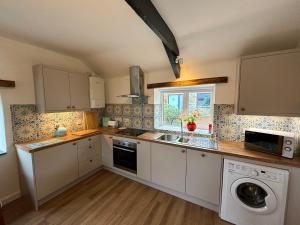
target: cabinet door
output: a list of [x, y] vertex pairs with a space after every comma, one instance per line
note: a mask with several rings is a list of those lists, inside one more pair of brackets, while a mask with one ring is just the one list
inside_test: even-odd
[[206, 153], [198, 151], [187, 149], [187, 165], [186, 188], [186, 193], [193, 196], [208, 202], [218, 205], [219, 203], [220, 186], [221, 174], [221, 156], [216, 154]]
[[104, 80], [98, 77], [91, 77], [89, 78], [90, 82], [90, 100], [91, 108], [104, 108], [105, 106], [105, 93], [104, 84]]
[[299, 86], [300, 80], [300, 52], [290, 52], [288, 53], [281, 53], [256, 57], [248, 57], [242, 58], [240, 68], [239, 95], [237, 112], [240, 114], [253, 115], [270, 115], [293, 116], [300, 115], [300, 90]]
[[74, 73], [70, 73], [70, 89], [71, 101], [71, 105], [72, 109], [89, 109], [90, 107], [89, 87], [89, 80], [88, 76], [84, 74]]
[[137, 176], [142, 179], [150, 181], [151, 179], [151, 165], [150, 161], [151, 157], [151, 147], [149, 142], [139, 141], [138, 140], [137, 147]]
[[68, 72], [67, 72], [60, 70], [44, 67], [43, 70], [44, 93], [45, 95], [45, 105], [46, 111], [64, 111], [70, 109], [71, 104], [70, 99], [69, 77], [69, 76]]
[[185, 187], [186, 165], [186, 149], [178, 147], [168, 145], [152, 143], [151, 146], [151, 168], [152, 182], [166, 187], [180, 192], [185, 192]]
[[34, 153], [34, 169], [36, 181], [38, 200], [56, 191], [75, 180], [78, 176], [78, 166], [77, 151], [77, 147], [76, 143], [69, 143], [61, 145], [42, 150]]
[[112, 168], [113, 166], [113, 151], [112, 136], [107, 135], [103, 135], [102, 138], [102, 161], [103, 165]]

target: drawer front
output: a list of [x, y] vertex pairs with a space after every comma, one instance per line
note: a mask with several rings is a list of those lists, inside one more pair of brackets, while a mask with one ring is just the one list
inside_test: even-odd
[[98, 152], [96, 148], [98, 147], [94, 145], [87, 145], [85, 146], [80, 146], [78, 149], [78, 158], [79, 162], [81, 162], [86, 160], [95, 155], [97, 155]]
[[92, 136], [87, 138], [81, 139], [83, 140], [78, 141], [78, 145], [79, 147], [89, 145], [97, 145], [99, 143], [100, 139], [100, 138], [97, 134], [96, 136]]
[[80, 162], [79, 163], [79, 176], [82, 176], [94, 170], [100, 166], [100, 158], [98, 156], [94, 156], [92, 157], [91, 157], [84, 161]]
[[101, 147], [100, 143], [99, 136], [91, 136], [93, 137], [86, 138], [79, 141], [78, 142], [78, 158], [79, 162], [85, 161], [86, 160], [95, 155], [99, 155], [100, 158]]

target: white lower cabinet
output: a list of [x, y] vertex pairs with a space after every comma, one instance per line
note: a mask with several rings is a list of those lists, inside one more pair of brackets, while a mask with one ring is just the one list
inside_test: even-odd
[[94, 136], [80, 140], [78, 142], [78, 152], [79, 172], [79, 176], [83, 176], [92, 171], [98, 167], [101, 166], [101, 145], [100, 140], [101, 142], [101, 138], [98, 134], [97, 136]]
[[221, 166], [222, 162], [221, 155], [211, 153], [207, 153], [199, 151], [188, 149], [187, 152], [187, 163], [186, 186], [186, 193], [192, 196], [208, 202], [219, 206], [220, 187], [221, 173]]
[[35, 174], [37, 197], [38, 200], [61, 188], [75, 180], [78, 176], [77, 146], [75, 142], [56, 146], [33, 153], [34, 174]]
[[151, 181], [151, 147], [150, 142], [140, 141], [138, 142], [137, 143], [137, 177], [149, 181]]
[[51, 198], [72, 183], [78, 181], [81, 176], [86, 175], [101, 166], [101, 140], [99, 135], [97, 136], [93, 136], [76, 141], [47, 148], [31, 153], [17, 148], [17, 151], [20, 165], [21, 187], [23, 195], [29, 195], [32, 199], [36, 209], [38, 209], [39, 205]]
[[102, 138], [102, 162], [104, 166], [111, 168], [113, 168], [113, 142], [112, 144], [113, 137], [109, 135], [103, 135]]
[[152, 178], [152, 182], [180, 192], [185, 192], [185, 187], [186, 165], [186, 149], [184, 148], [171, 146], [171, 145], [151, 143], [151, 164]]

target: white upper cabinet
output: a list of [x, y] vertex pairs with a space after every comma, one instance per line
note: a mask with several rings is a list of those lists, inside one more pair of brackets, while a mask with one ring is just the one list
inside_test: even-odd
[[213, 204], [219, 205], [220, 188], [221, 172], [221, 166], [222, 162], [221, 159], [221, 155], [211, 153], [207, 153], [188, 149], [187, 152], [187, 164], [186, 187], [186, 193], [192, 196]]
[[104, 108], [105, 106], [105, 94], [104, 81], [102, 78], [98, 77], [91, 77], [89, 78], [90, 86], [90, 102], [91, 108]]
[[71, 105], [72, 109], [89, 109], [90, 107], [89, 84], [89, 78], [87, 75], [78, 73], [70, 73], [69, 75], [70, 83], [70, 87]]
[[75, 110], [82, 110], [90, 108], [89, 87], [89, 80], [88, 75], [84, 74], [76, 73], [71, 73], [62, 69], [57, 68], [49, 66], [41, 65], [37, 65], [33, 67], [34, 75], [35, 91], [36, 101], [37, 107], [39, 112], [57, 112]]
[[248, 115], [257, 115], [300, 116], [300, 90], [299, 86], [300, 82], [300, 49], [291, 50], [241, 57], [239, 80], [237, 110], [237, 114]]
[[185, 192], [185, 187], [186, 165], [186, 149], [184, 148], [171, 146], [171, 145], [151, 143], [151, 166], [152, 182], [166, 187], [183, 193]]

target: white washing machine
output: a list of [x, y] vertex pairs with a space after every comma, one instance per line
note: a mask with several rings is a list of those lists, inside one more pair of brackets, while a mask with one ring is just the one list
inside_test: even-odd
[[221, 218], [229, 222], [239, 225], [284, 225], [285, 212], [287, 193], [289, 174], [288, 170], [279, 169], [257, 165], [225, 159], [224, 162], [222, 196], [221, 212], [220, 213]]

